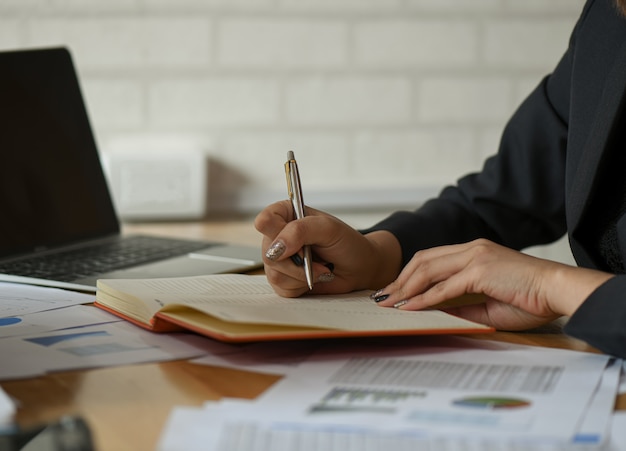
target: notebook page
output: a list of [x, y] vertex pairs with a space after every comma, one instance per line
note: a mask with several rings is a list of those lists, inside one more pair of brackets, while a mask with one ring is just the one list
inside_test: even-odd
[[381, 307], [369, 298], [370, 290], [339, 295], [313, 295], [296, 298], [284, 298], [277, 295], [263, 276], [233, 274], [183, 278], [128, 280], [107, 280], [105, 284], [121, 292], [126, 292], [150, 302], [156, 302], [164, 306], [165, 313], [175, 305], [185, 305], [209, 314], [226, 321], [262, 324], [274, 324], [341, 329], [354, 331], [365, 330], [405, 330], [424, 329], [433, 330], [477, 328], [477, 324], [436, 310], [430, 310], [413, 312]]

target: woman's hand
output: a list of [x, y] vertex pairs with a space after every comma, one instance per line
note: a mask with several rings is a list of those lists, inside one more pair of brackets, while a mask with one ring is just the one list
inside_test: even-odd
[[281, 201], [268, 206], [255, 218], [255, 226], [263, 235], [262, 245], [265, 253], [264, 258], [265, 272], [270, 283], [279, 295], [289, 297], [299, 296], [309, 291], [307, 286], [303, 267], [296, 264], [290, 257], [302, 254], [301, 250], [304, 245], [310, 245], [314, 257], [313, 271], [315, 284], [312, 292], [318, 294], [350, 292], [354, 290], [379, 287], [391, 282], [399, 273], [401, 266], [401, 252], [399, 244], [393, 235], [387, 232], [376, 232], [364, 235], [333, 216], [311, 208], [306, 207], [306, 217], [295, 221], [292, 205], [289, 201]]
[[563, 315], [571, 315], [594, 290], [613, 275], [603, 272], [571, 266], [530, 256], [496, 244], [483, 238], [464, 244], [443, 246], [417, 252], [395, 281], [373, 295], [381, 306], [412, 310], [421, 310], [468, 293], [477, 293], [485, 296], [485, 303], [454, 307], [445, 310], [458, 316], [503, 330], [520, 330], [535, 327]]

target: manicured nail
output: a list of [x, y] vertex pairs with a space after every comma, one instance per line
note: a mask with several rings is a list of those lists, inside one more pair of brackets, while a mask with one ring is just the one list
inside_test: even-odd
[[304, 262], [302, 257], [298, 254], [295, 254], [290, 257], [293, 262], [298, 266], [302, 266]]
[[333, 272], [335, 267], [334, 268], [334, 264], [329, 262], [330, 263], [326, 263], [324, 266], [328, 268], [330, 272]]
[[318, 281], [326, 283], [329, 282], [333, 281], [335, 277], [334, 273], [330, 272], [329, 273], [325, 273], [321, 274], [318, 278]]
[[408, 300], [403, 300], [394, 304], [393, 307], [397, 309], [398, 308], [402, 306], [407, 304], [408, 302]]
[[374, 297], [374, 301], [377, 303], [381, 302], [389, 298], [390, 295], [388, 294], [381, 294], [381, 295]]
[[278, 241], [273, 244], [270, 247], [266, 252], [265, 254], [266, 258], [272, 261], [276, 260], [277, 259], [285, 252], [286, 248], [285, 244], [281, 241]]
[[383, 294], [383, 289], [380, 289], [369, 295], [370, 299], [375, 300], [375, 299]]

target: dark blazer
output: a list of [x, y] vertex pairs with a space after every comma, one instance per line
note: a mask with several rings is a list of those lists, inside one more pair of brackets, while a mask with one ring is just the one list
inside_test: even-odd
[[[626, 19], [617, 12], [611, 0], [588, 0], [572, 34], [568, 49], [552, 73], [544, 79], [515, 112], [505, 128], [498, 153], [486, 161], [481, 172], [460, 178], [456, 186], [446, 187], [438, 197], [427, 202], [415, 212], [397, 212], [369, 230], [389, 230], [402, 244], [404, 263], [418, 250], [444, 244], [459, 243], [482, 237], [515, 249], [552, 242], [567, 232], [574, 257], [579, 266], [607, 270], [606, 263], [600, 257], [588, 231], [596, 227], [595, 214], [600, 208], [617, 209], [626, 193], [620, 190], [611, 198], [611, 191], [598, 195], [599, 182], [608, 176], [601, 159], [610, 152], [626, 153], [626, 139], [621, 139], [620, 127], [626, 127], [626, 115], [621, 111], [626, 84]], [[570, 319], [565, 329], [566, 333], [581, 339], [609, 354], [626, 357], [626, 275], [617, 275], [594, 292]], [[618, 223], [619, 252], [626, 263], [626, 218]], [[626, 166], [620, 170], [626, 180]]]

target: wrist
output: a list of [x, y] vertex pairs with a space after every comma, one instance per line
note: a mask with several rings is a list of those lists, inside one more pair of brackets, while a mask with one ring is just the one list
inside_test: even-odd
[[395, 236], [390, 232], [386, 231], [374, 231], [363, 236], [369, 241], [372, 251], [372, 261], [368, 262], [368, 266], [371, 270], [366, 283], [368, 289], [378, 289], [387, 285], [395, 280], [399, 274], [402, 268], [402, 250], [399, 242]]
[[550, 287], [550, 292], [548, 300], [548, 304], [555, 313], [562, 315], [571, 316], [594, 291], [608, 280], [615, 275], [601, 271], [559, 264], [556, 268], [554, 275], [553, 282]]

